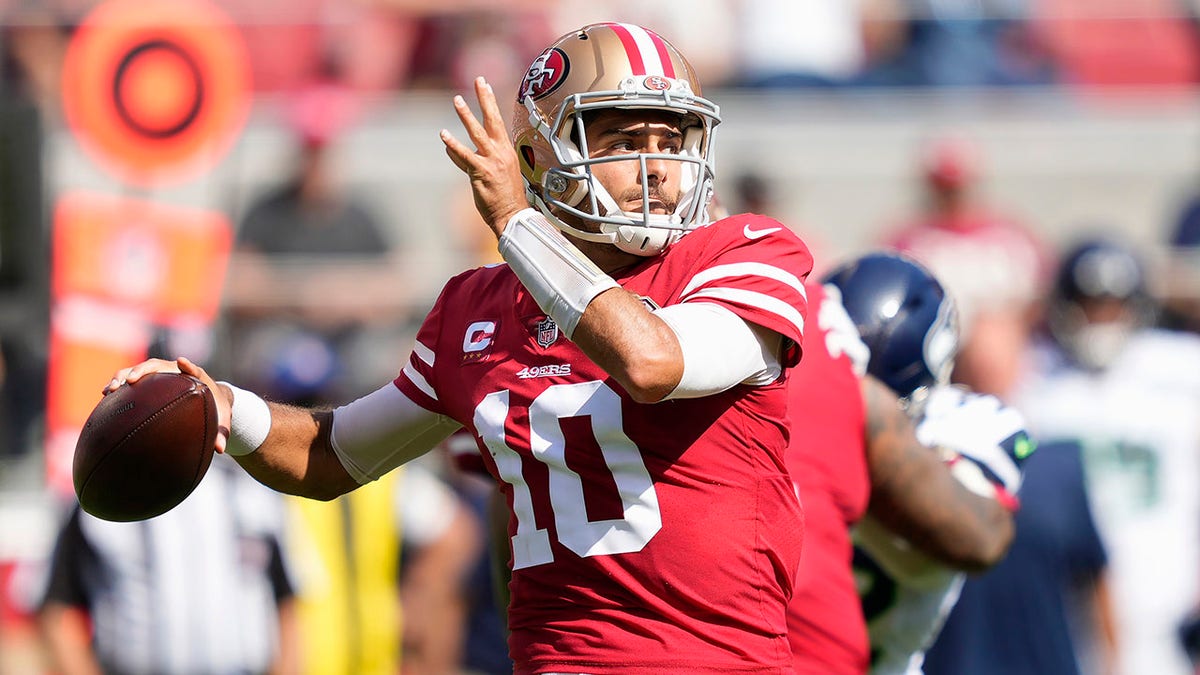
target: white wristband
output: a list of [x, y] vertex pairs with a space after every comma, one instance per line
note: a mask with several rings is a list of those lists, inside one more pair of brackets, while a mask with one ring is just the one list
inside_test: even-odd
[[567, 337], [571, 337], [587, 305], [603, 291], [619, 286], [616, 281], [602, 271], [552, 225], [543, 214], [529, 207], [519, 212], [510, 219], [499, 241], [499, 252], [542, 310], [550, 316]]
[[266, 402], [254, 393], [237, 387], [227, 382], [222, 381], [218, 383], [229, 387], [233, 393], [232, 412], [230, 426], [230, 434], [226, 447], [226, 453], [232, 456], [242, 456], [256, 451], [266, 439], [270, 431], [272, 423], [271, 412]]

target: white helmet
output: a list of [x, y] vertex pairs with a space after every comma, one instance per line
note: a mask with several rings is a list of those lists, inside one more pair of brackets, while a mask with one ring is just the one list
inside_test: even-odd
[[[693, 68], [671, 44], [650, 30], [632, 24], [600, 23], [589, 25], [559, 38], [533, 61], [520, 87], [514, 114], [513, 139], [531, 202], [561, 229], [582, 240], [611, 243], [623, 251], [646, 257], [659, 253], [687, 231], [708, 222], [707, 207], [713, 195], [712, 132], [720, 120], [718, 106], [703, 98]], [[590, 159], [584, 140], [584, 112], [613, 108], [668, 110], [685, 117], [682, 146], [678, 154], [640, 154]], [[643, 177], [642, 211], [625, 212], [592, 174], [591, 167], [600, 162], [640, 161], [645, 177], [645, 161], [663, 159], [683, 162], [680, 199], [672, 214], [651, 214], [650, 186]], [[567, 215], [598, 224], [599, 233], [580, 230], [558, 216]]]

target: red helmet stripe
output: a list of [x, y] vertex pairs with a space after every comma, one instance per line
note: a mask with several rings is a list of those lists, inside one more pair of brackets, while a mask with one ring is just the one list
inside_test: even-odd
[[670, 78], [676, 77], [675, 70], [667, 44], [663, 39], [655, 33], [639, 26], [628, 24], [613, 23], [609, 25], [620, 39], [630, 60], [631, 68], [634, 75], [660, 75]]
[[663, 71], [663, 75], [670, 78], [675, 78], [676, 74], [667, 45], [666, 41], [653, 31], [648, 30], [644, 31], [649, 35], [658, 53], [659, 58]]
[[613, 23], [611, 27], [621, 41], [623, 46], [630, 61], [631, 68], [634, 75], [646, 75], [646, 67], [636, 40], [626, 25]]

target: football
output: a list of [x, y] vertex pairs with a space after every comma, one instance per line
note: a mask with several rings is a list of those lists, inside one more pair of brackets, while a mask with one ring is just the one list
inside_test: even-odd
[[212, 461], [218, 427], [216, 402], [211, 391], [197, 379], [181, 373], [153, 373], [140, 379], [134, 384], [125, 384], [103, 397], [90, 414], [77, 441], [73, 462], [73, 483], [80, 505], [87, 513], [106, 520], [119, 522], [143, 520], [160, 515], [182, 502], [201, 481]]

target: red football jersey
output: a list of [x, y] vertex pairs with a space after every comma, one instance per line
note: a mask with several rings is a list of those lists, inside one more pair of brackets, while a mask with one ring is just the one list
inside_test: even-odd
[[[489, 472], [498, 479], [511, 510], [509, 526], [512, 562], [509, 646], [517, 673], [790, 672], [785, 613], [802, 544], [802, 512], [782, 458], [788, 435], [785, 380], [761, 387], [737, 386], [715, 396], [650, 404], [635, 403], [615, 380], [593, 363], [548, 320], [506, 264], [468, 271], [449, 281], [418, 334], [416, 350], [395, 384], [417, 404], [463, 423], [477, 439]], [[691, 301], [717, 303], [788, 338], [787, 366], [798, 360], [806, 310], [803, 282], [813, 262], [807, 248], [791, 231], [765, 216], [741, 215], [691, 232], [660, 256], [649, 258], [616, 278], [622, 286], [656, 307]]]
[[860, 384], [846, 341], [861, 343], [851, 321], [836, 299], [831, 300], [817, 283], [808, 284], [809, 316], [817, 318], [808, 325], [804, 359], [792, 372], [788, 385], [793, 437], [787, 452], [787, 465], [797, 485], [804, 509], [806, 537], [794, 595], [788, 609], [789, 634], [797, 675], [865, 674], [869, 664], [869, 642], [852, 571], [853, 548], [848, 529], [863, 516], [869, 499], [870, 485], [865, 450], [865, 413]]

